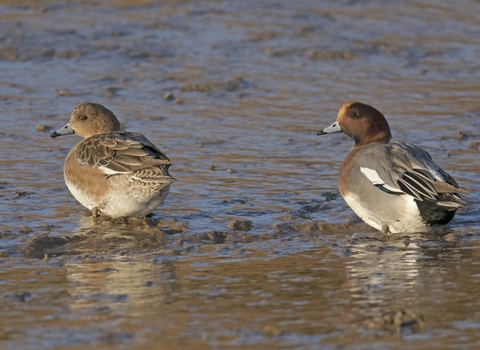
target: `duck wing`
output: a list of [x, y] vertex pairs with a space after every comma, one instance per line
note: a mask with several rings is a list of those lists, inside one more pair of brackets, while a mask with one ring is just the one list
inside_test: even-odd
[[397, 195], [408, 195], [414, 197], [418, 201], [433, 201], [442, 206], [456, 208], [465, 205], [459, 194], [469, 193], [463, 188], [459, 187], [455, 180], [435, 163], [427, 152], [421, 148], [407, 143], [395, 142], [386, 144], [377, 144], [362, 154], [358, 161], [362, 173], [376, 186], [385, 192]]
[[168, 157], [164, 154], [142, 134], [128, 132], [130, 133], [116, 133], [95, 135], [82, 141], [77, 149], [76, 154], [78, 160], [82, 165], [102, 169], [107, 175], [124, 174], [154, 167], [160, 167], [167, 171], [171, 163]]

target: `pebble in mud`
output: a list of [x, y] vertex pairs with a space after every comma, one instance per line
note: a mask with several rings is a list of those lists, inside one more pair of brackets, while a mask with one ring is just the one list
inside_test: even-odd
[[461, 131], [458, 131], [456, 135], [457, 139], [459, 140], [463, 140], [467, 137], [469, 136], [465, 133]]
[[119, 94], [117, 93], [119, 90], [123, 90], [121, 88], [113, 87], [109, 87], [107, 88], [106, 89], [106, 97], [110, 99], [115, 97]]
[[400, 333], [409, 330], [415, 333], [419, 333], [423, 332], [425, 325], [424, 318], [422, 314], [416, 314], [410, 311], [399, 310], [393, 313], [389, 313], [375, 319], [365, 321], [364, 325], [368, 328], [373, 330], [377, 330], [395, 332]]
[[25, 191], [15, 191], [14, 194], [14, 196], [12, 196], [12, 199], [22, 198], [28, 196], [29, 193]]
[[235, 220], [231, 220], [228, 222], [228, 226], [231, 230], [238, 231], [249, 231], [252, 229], [253, 225], [252, 221], [248, 220], [243, 220], [233, 219]]
[[469, 143], [468, 148], [468, 149], [473, 150], [479, 151], [478, 150], [480, 149], [480, 142], [477, 142], [473, 141]]
[[60, 96], [73, 96], [73, 93], [70, 91], [66, 89], [58, 89], [57, 91], [57, 95]]
[[222, 91], [235, 92], [239, 90], [255, 87], [255, 85], [243, 79], [243, 77], [237, 76], [233, 76], [225, 82], [219, 82], [199, 84], [187, 84], [181, 87], [180, 91], [187, 92], [202, 92], [207, 93], [215, 91]]
[[164, 94], [163, 98], [167, 101], [173, 101], [175, 100], [175, 96], [172, 94], [174, 93], [168, 92]]
[[275, 326], [268, 326], [268, 325], [262, 328], [264, 329], [262, 330], [265, 335], [271, 337], [276, 337], [280, 335], [283, 335], [285, 332], [279, 328]]
[[[153, 218], [147, 217], [144, 218], [140, 217], [141, 218], [135, 217], [132, 217], [128, 218], [119, 220], [124, 224], [129, 225], [133, 225], [141, 227], [146, 226], [150, 228], [154, 228], [158, 225], [158, 221]], [[113, 220], [116, 221], [118, 220]]]
[[24, 302], [32, 297], [32, 293], [28, 291], [17, 291], [11, 296], [11, 300], [13, 301], [20, 302]]
[[19, 231], [24, 234], [29, 234], [32, 230], [31, 228], [27, 226], [23, 226]]
[[340, 231], [344, 227], [340, 227], [334, 224], [326, 223], [319, 223], [311, 221], [307, 221], [299, 224], [293, 223], [277, 223], [272, 225], [273, 230], [278, 233], [284, 233], [292, 231], [296, 232], [300, 231], [301, 232], [314, 233], [319, 232], [332, 233], [336, 233]]
[[223, 243], [230, 235], [227, 233], [220, 231], [213, 230], [215, 231], [210, 231], [206, 233], [207, 237], [212, 241], [216, 243]]
[[56, 247], [61, 246], [69, 242], [71, 238], [63, 236], [53, 236], [47, 233], [48, 234], [43, 234], [34, 238], [24, 247], [23, 252], [26, 256], [36, 258], [44, 258], [47, 253], [48, 249]]
[[237, 233], [235, 236], [235, 240], [245, 243], [248, 243], [253, 242], [253, 237], [251, 234], [245, 233]]
[[338, 52], [334, 51], [328, 52], [319, 52], [312, 50], [307, 53], [308, 58], [313, 59], [311, 60], [324, 59], [331, 59], [352, 60], [354, 57], [354, 55], [348, 52]]
[[35, 129], [37, 130], [35, 131], [42, 132], [49, 132], [52, 128], [51, 126], [45, 125], [36, 125]]
[[449, 242], [454, 242], [458, 240], [455, 234], [453, 233], [449, 233], [451, 234], [448, 234], [442, 237], [444, 241]]
[[177, 222], [179, 221], [173, 217], [168, 219], [163, 219], [157, 220], [157, 227], [161, 229], [164, 233], [169, 235], [181, 233], [185, 232], [188, 228], [185, 223], [181, 222]]
[[264, 41], [273, 39], [277, 37], [281, 36], [281, 33], [274, 31], [270, 31], [268, 32], [264, 32], [256, 33], [247, 38], [248, 41], [251, 42], [262, 42]]

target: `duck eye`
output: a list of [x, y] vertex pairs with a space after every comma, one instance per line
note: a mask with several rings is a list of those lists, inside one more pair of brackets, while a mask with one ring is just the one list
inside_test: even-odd
[[82, 120], [86, 120], [89, 118], [85, 115], [83, 115], [83, 117], [82, 115], [80, 119]]
[[352, 112], [348, 115], [352, 118], [358, 117], [358, 115], [356, 111]]

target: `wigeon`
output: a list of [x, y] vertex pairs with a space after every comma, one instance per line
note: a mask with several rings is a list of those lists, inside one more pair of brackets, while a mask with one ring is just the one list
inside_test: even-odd
[[51, 138], [74, 133], [85, 138], [73, 147], [67, 156], [64, 166], [64, 175], [66, 184], [73, 196], [84, 206], [91, 210], [94, 218], [101, 214], [114, 218], [139, 217], [147, 215], [156, 209], [166, 199], [171, 183], [175, 180], [170, 175], [168, 170], [171, 164], [169, 158], [164, 154], [144, 136], [138, 133], [128, 132], [121, 132], [121, 127], [117, 118], [110, 110], [99, 104], [86, 102], [80, 104], [74, 108], [69, 123], [51, 134]]
[[342, 132], [354, 139], [355, 143], [341, 165], [338, 183], [340, 193], [346, 202], [361, 219], [369, 225], [385, 233], [406, 233], [427, 231], [432, 225], [444, 225], [451, 221], [457, 209], [465, 204], [459, 195], [469, 192], [458, 186], [455, 180], [435, 163], [427, 152], [421, 148], [407, 143], [391, 142], [391, 134], [389, 126], [383, 114], [373, 107], [359, 102], [347, 102], [340, 108], [336, 121], [328, 127], [320, 131], [317, 135], [321, 135]]

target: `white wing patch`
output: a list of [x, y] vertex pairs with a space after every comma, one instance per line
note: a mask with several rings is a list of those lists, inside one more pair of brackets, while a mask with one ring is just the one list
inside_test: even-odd
[[380, 177], [376, 171], [375, 170], [363, 167], [360, 167], [361, 172], [375, 185], [384, 185], [385, 183]]
[[377, 186], [381, 186], [388, 190], [389, 191], [399, 193], [404, 193], [399, 188], [393, 187], [387, 184], [383, 181], [375, 170], [368, 168], [364, 167], [360, 167], [360, 171], [371, 181], [373, 185]]
[[115, 171], [105, 166], [101, 166], [97, 168], [101, 170], [107, 175], [107, 176], [119, 174], [127, 174], [131, 173], [129, 171], [123, 172], [121, 172]]

